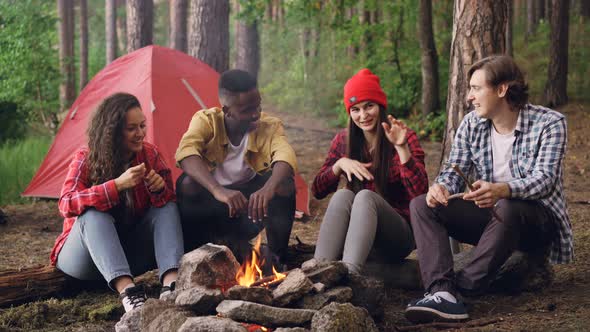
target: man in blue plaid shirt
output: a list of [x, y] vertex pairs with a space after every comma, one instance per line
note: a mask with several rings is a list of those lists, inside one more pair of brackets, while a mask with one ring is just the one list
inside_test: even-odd
[[[415, 324], [438, 320], [454, 321], [470, 318], [463, 303], [455, 298], [459, 294], [468, 295], [482, 292], [486, 289], [501, 266], [516, 249], [539, 255], [547, 255], [552, 263], [567, 263], [573, 259], [573, 240], [563, 189], [563, 159], [566, 147], [566, 121], [563, 115], [547, 108], [529, 104], [527, 87], [522, 73], [511, 57], [505, 56], [491, 56], [476, 62], [468, 71], [469, 89], [468, 100], [474, 110], [466, 115], [458, 128], [448, 161], [449, 165], [456, 164], [465, 175], [473, 170], [477, 180], [472, 185], [474, 189], [457, 199], [451, 199], [451, 195], [463, 192], [466, 184], [452, 167], [442, 171], [426, 194], [415, 198], [410, 205], [411, 218], [423, 283], [427, 292], [424, 298], [411, 302], [406, 309], [406, 317]], [[469, 262], [462, 271], [455, 273], [448, 236], [475, 246]]]

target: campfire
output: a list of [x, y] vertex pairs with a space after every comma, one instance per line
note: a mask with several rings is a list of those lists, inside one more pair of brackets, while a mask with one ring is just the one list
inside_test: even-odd
[[279, 280], [284, 279], [287, 275], [276, 271], [274, 264], [272, 267], [273, 275], [265, 277], [262, 271], [261, 266], [265, 264], [265, 260], [260, 253], [261, 237], [259, 234], [252, 250], [251, 257], [242, 264], [236, 275], [236, 280], [239, 285], [249, 287], [253, 286], [268, 287], [277, 284]]

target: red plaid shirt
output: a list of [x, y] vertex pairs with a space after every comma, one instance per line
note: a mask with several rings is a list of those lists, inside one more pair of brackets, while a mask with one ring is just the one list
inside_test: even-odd
[[[57, 239], [50, 255], [51, 263], [55, 265], [59, 253], [65, 242], [76, 219], [89, 208], [94, 208], [100, 211], [109, 211], [120, 203], [120, 194], [117, 190], [114, 179], [98, 185], [91, 186], [89, 182], [87, 158], [89, 152], [88, 148], [82, 148], [75, 154], [71, 163], [63, 186], [58, 204], [61, 215], [65, 217], [62, 234]], [[144, 163], [146, 167], [146, 174], [153, 168], [165, 181], [165, 186], [163, 190], [157, 193], [150, 193], [145, 184], [136, 185], [133, 189], [133, 208], [132, 215], [136, 217], [142, 217], [151, 206], [159, 207], [164, 206], [167, 202], [176, 200], [170, 170], [165, 163], [156, 147], [150, 143], [144, 142], [142, 151], [137, 154], [129, 167]]]
[[[409, 203], [415, 197], [427, 192], [428, 188], [428, 180], [424, 162], [425, 154], [419, 143], [416, 133], [409, 129], [406, 136], [411, 154], [411, 158], [404, 164], [400, 163], [399, 155], [394, 150], [392, 160], [389, 167], [388, 184], [388, 194], [385, 198], [392, 207], [409, 222]], [[323, 165], [313, 181], [312, 188], [312, 193], [317, 199], [321, 199], [325, 197], [329, 194], [336, 191], [340, 178], [333, 173], [332, 167], [341, 157], [346, 157], [347, 135], [346, 129], [338, 133], [333, 140], [327, 157]], [[375, 185], [373, 181], [363, 181], [363, 188], [368, 190], [375, 191]]]

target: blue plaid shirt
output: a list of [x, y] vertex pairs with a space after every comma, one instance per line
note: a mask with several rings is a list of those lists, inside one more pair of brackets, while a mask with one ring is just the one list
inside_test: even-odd
[[[558, 233], [551, 247], [550, 260], [554, 263], [567, 263], [573, 261], [573, 238], [563, 188], [563, 160], [566, 148], [567, 132], [565, 117], [559, 113], [544, 107], [528, 104], [520, 111], [515, 130], [516, 139], [513, 145], [512, 157], [510, 163], [510, 171], [515, 180], [508, 182], [512, 198], [532, 200], [537, 200], [551, 211], [556, 221]], [[474, 169], [476, 178], [492, 183], [493, 169], [491, 135], [491, 121], [479, 117], [474, 111], [466, 115], [458, 128], [448, 161], [449, 164], [457, 164], [466, 175]], [[466, 186], [461, 177], [449, 168], [445, 168], [434, 181], [445, 186], [451, 194], [462, 192]]]

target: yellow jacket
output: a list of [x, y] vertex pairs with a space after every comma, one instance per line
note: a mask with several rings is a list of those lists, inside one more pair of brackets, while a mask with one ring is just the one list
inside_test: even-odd
[[[176, 152], [175, 157], [178, 167], [181, 160], [192, 155], [200, 156], [208, 165], [210, 171], [224, 161], [227, 155], [227, 147], [229, 143], [224, 124], [224, 112], [218, 107], [199, 111], [193, 116], [188, 129], [183, 136]], [[281, 161], [287, 162], [296, 172], [296, 157], [294, 151], [287, 141], [281, 121], [277, 118], [262, 113], [257, 128], [250, 132], [246, 154], [246, 161], [254, 171], [260, 174], [270, 170], [274, 162]]]

